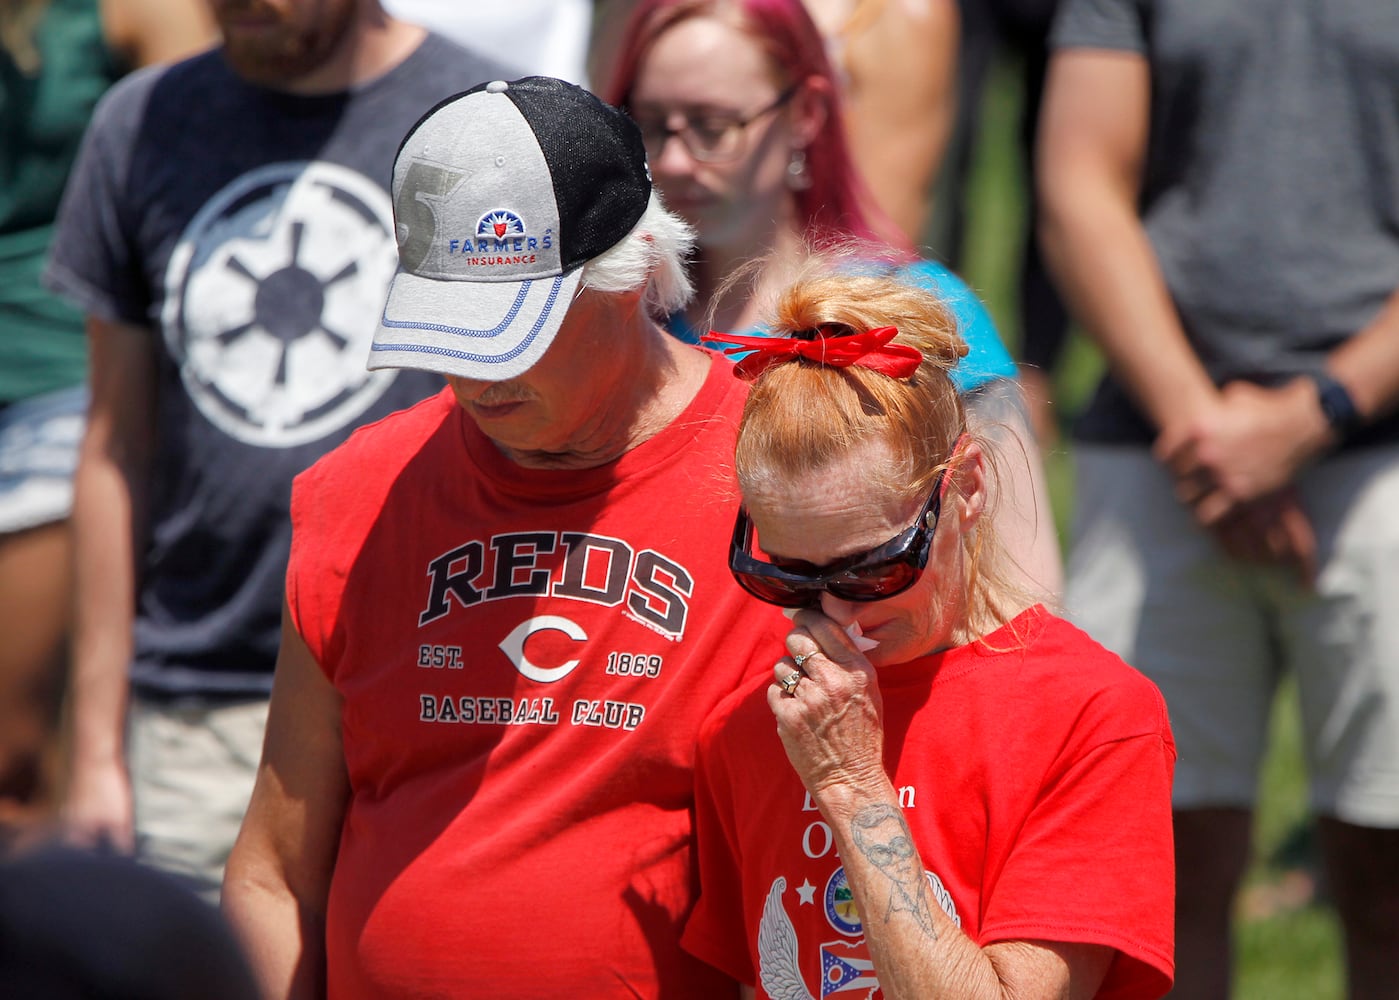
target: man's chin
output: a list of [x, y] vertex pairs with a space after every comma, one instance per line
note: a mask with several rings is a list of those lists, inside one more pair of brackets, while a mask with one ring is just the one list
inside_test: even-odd
[[224, 59], [237, 75], [252, 83], [273, 86], [291, 83], [307, 75], [324, 63], [324, 55], [299, 48], [290, 49], [271, 45], [262, 40], [235, 38], [225, 38], [223, 49]]

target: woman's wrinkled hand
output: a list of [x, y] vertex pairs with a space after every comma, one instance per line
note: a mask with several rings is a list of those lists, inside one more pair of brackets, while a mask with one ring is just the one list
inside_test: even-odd
[[794, 618], [794, 627], [785, 640], [789, 655], [774, 665], [774, 682], [768, 689], [768, 702], [777, 720], [779, 734], [792, 766], [819, 805], [823, 793], [835, 789], [859, 790], [887, 782], [883, 767], [883, 728], [882, 699], [874, 667], [854, 646], [841, 626], [817, 610], [803, 609]]

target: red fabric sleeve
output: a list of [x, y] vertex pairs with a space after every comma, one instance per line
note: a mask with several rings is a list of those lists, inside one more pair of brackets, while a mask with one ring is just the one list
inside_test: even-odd
[[310, 496], [315, 494], [314, 467], [297, 476], [293, 481], [290, 510], [293, 530], [286, 578], [285, 599], [292, 624], [324, 671], [325, 667], [325, 636], [320, 623], [324, 621], [316, 583], [322, 577], [315, 563], [316, 554], [322, 550], [322, 544], [314, 537], [316, 520], [308, 514], [308, 508], [314, 509], [316, 504]]
[[[1109, 742], [1086, 753], [1049, 784], [1019, 834], [987, 904], [979, 944], [1020, 938], [1107, 944], [1120, 952], [1098, 995], [1102, 999], [1159, 997], [1169, 989], [1173, 976], [1173, 904], [1174, 869], [1169, 794], [1176, 752], [1168, 735], [1151, 734]], [[1122, 795], [1122, 789], [1136, 789], [1138, 794]]]
[[292, 526], [292, 539], [286, 576], [285, 596], [291, 621], [322, 670], [334, 684], [345, 641], [341, 613], [346, 582], [356, 552], [378, 502], [376, 493], [336, 487], [340, 481], [324, 458], [293, 479], [290, 511]]

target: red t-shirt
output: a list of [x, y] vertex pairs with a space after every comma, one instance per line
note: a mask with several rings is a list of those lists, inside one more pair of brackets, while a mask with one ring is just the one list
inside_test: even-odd
[[[937, 899], [978, 946], [1017, 938], [1104, 944], [1119, 950], [1098, 997], [1147, 999], [1167, 992], [1173, 976], [1173, 869], [1170, 792], [1175, 753], [1163, 700], [1153, 684], [1073, 626], [1035, 607], [984, 641], [877, 671], [885, 713], [885, 761]], [[765, 695], [768, 677], [727, 700], [703, 726], [697, 770], [697, 824], [702, 894], [684, 935], [685, 948], [772, 997], [878, 996], [878, 982], [830, 832], [786, 758]]]
[[363, 430], [296, 480], [292, 506], [295, 533], [286, 590], [295, 626], [344, 700], [343, 737], [351, 789], [330, 895], [327, 934], [329, 992], [332, 997], [445, 996], [711, 997], [724, 987], [716, 972], [680, 949], [679, 934], [697, 893], [692, 853], [693, 760], [700, 722], [721, 699], [780, 658], [788, 622], [740, 592], [725, 565], [737, 495], [729, 470], [745, 387], [718, 358], [697, 398], [669, 428], [607, 466], [581, 471], [527, 470], [505, 459], [446, 392]]

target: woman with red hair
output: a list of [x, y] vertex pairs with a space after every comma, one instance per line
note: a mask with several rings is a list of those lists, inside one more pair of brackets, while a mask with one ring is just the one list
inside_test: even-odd
[[969, 351], [952, 375], [977, 422], [991, 434], [1005, 466], [999, 502], [1005, 509], [1001, 529], [1026, 578], [1051, 595], [1058, 594], [1062, 572], [1038, 448], [1028, 424], [1014, 366], [981, 302], [958, 277], [935, 262], [919, 260], [897, 226], [876, 208], [852, 160], [842, 119], [839, 85], [822, 35], [800, 0], [639, 0], [627, 24], [603, 97], [628, 111], [642, 129], [655, 183], [667, 204], [696, 228], [699, 241], [691, 272], [698, 294], [690, 310], [670, 318], [671, 333], [693, 342], [710, 326], [731, 331], [756, 331], [766, 307], [813, 248], [841, 247], [853, 270], [890, 274], [939, 295], [952, 308]]
[[728, 551], [730, 573], [753, 598], [788, 609], [793, 624], [766, 677], [752, 678], [717, 706], [701, 726], [696, 757], [696, 837], [700, 894], [681, 941], [686, 949], [745, 985], [739, 996], [788, 1000], [833, 995], [971, 1000], [1152, 1000], [1171, 988], [1173, 869], [1169, 799], [1175, 752], [1161, 693], [1141, 674], [1027, 594], [1005, 567], [997, 514], [987, 507], [995, 472], [949, 374], [966, 350], [949, 310], [938, 297], [887, 277], [831, 275], [818, 259], [777, 301], [766, 336], [751, 339], [735, 373], [751, 382], [735, 444], [734, 472], [742, 497]]

